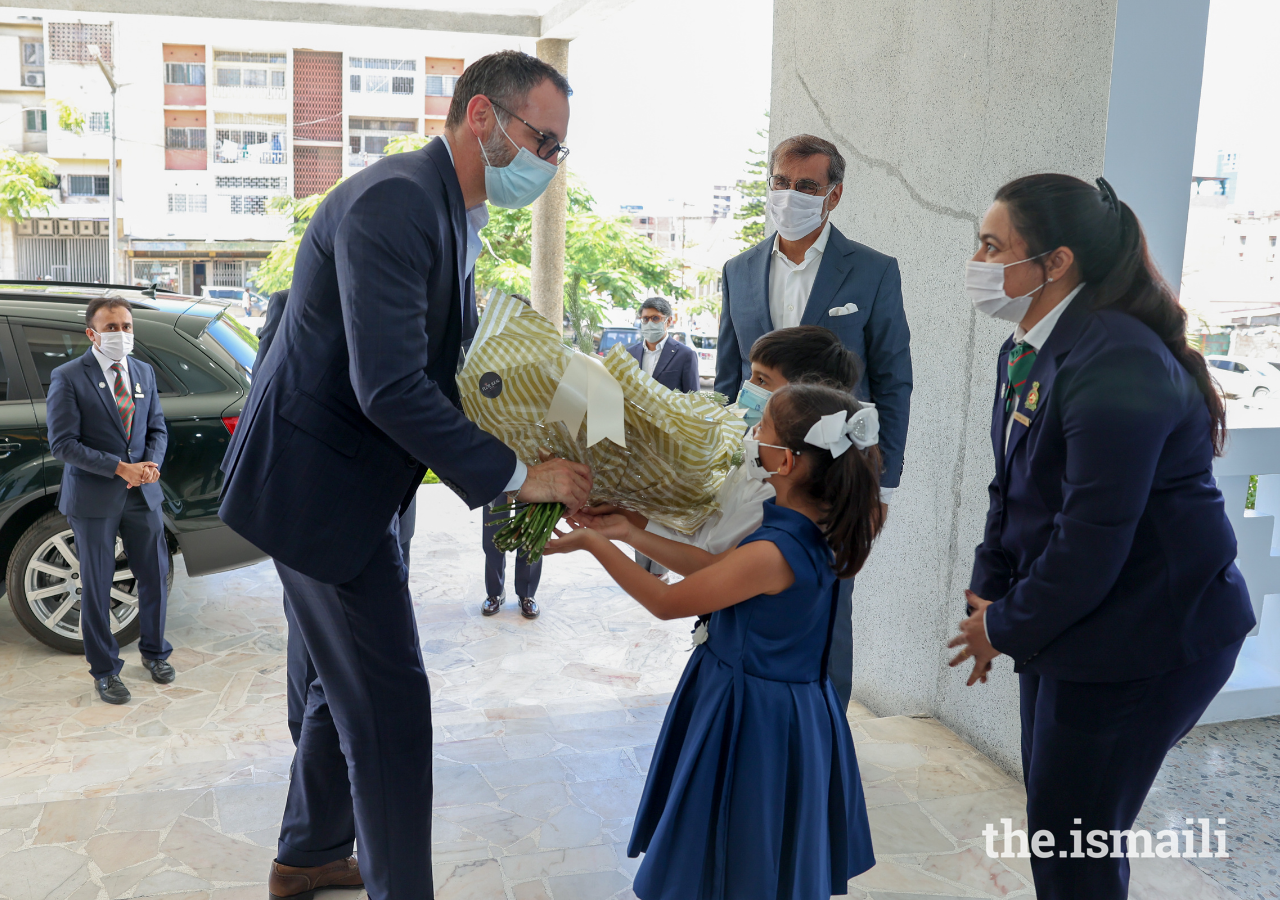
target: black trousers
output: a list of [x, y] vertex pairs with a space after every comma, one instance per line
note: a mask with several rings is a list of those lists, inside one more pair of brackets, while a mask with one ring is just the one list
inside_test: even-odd
[[[290, 644], [300, 637], [315, 675], [308, 688], [276, 858], [287, 866], [314, 866], [349, 856], [355, 840], [360, 844], [362, 873], [370, 899], [431, 898], [430, 835], [432, 737], [429, 683], [423, 665], [397, 528], [390, 527], [364, 570], [351, 581], [340, 585], [323, 584], [277, 562], [291, 625]], [[291, 652], [291, 667], [300, 656]]]
[[[1028, 837], [1041, 829], [1054, 834], [1053, 854], [1046, 859], [1033, 855], [1030, 861], [1038, 900], [1123, 900], [1128, 896], [1129, 864], [1127, 857], [1076, 858], [1073, 830], [1079, 830], [1082, 851], [1088, 853], [1088, 833], [1093, 830], [1107, 831], [1106, 846], [1113, 847], [1112, 830], [1130, 830], [1169, 750], [1190, 731], [1231, 674], [1243, 640], [1193, 664], [1154, 677], [1119, 683], [1071, 682], [1024, 672], [1020, 675], [1023, 767], [1028, 797]], [[1194, 817], [1198, 810], [1187, 808], [1186, 817]]]
[[138, 614], [141, 626], [139, 652], [146, 659], [167, 659], [173, 648], [164, 638], [167, 598], [168, 556], [160, 510], [150, 510], [140, 490], [130, 489], [120, 515], [108, 517], [67, 517], [75, 537], [83, 593], [80, 598], [82, 635], [85, 655], [94, 678], [118, 674], [123, 666], [118, 644], [111, 630], [110, 596], [115, 574], [115, 539], [119, 533], [131, 569], [137, 581]]
[[828, 675], [840, 701], [841, 709], [847, 710], [851, 699], [852, 687], [852, 655], [853, 651], [852, 630], [852, 596], [854, 585], [854, 578], [840, 579], [836, 613], [828, 662]]
[[[485, 555], [485, 571], [486, 591], [488, 596], [503, 597], [505, 588], [506, 554], [494, 547], [493, 538], [510, 517], [511, 513], [494, 513], [490, 507], [494, 505], [501, 506], [506, 504], [505, 494], [496, 501], [483, 509], [482, 545]], [[515, 563], [515, 591], [517, 597], [535, 597], [540, 580], [542, 561], [530, 564], [522, 554], [517, 553]]]

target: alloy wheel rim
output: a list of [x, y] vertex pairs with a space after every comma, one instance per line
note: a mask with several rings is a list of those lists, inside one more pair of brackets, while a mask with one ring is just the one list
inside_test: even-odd
[[[27, 562], [23, 577], [26, 602], [31, 611], [45, 628], [57, 635], [75, 640], [82, 640], [80, 607], [81, 588], [80, 565], [72, 529], [68, 529], [45, 540]], [[117, 536], [115, 546], [116, 571], [113, 577], [109, 615], [112, 634], [119, 633], [138, 616], [137, 584], [124, 556], [122, 543]]]

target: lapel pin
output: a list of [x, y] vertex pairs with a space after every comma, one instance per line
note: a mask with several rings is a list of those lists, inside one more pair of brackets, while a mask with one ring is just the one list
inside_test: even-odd
[[106, 386], [107, 386], [105, 382], [100, 382], [99, 385], [100, 388], [106, 388]]
[[1032, 388], [1027, 396], [1025, 407], [1033, 412], [1036, 408], [1039, 400], [1039, 392], [1040, 382], [1033, 382]]

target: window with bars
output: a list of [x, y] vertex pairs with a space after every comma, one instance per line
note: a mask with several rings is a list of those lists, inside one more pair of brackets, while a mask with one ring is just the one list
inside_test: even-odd
[[267, 52], [255, 52], [215, 50], [213, 59], [217, 62], [231, 62], [254, 63], [272, 65], [285, 65], [287, 61], [287, 55], [283, 51]]
[[169, 193], [168, 198], [168, 213], [207, 213], [207, 194], [181, 194]]
[[260, 195], [230, 195], [230, 212], [235, 215], [267, 215], [267, 209], [268, 197]]
[[43, 66], [45, 61], [43, 43], [37, 42], [24, 42], [22, 46], [23, 60], [22, 64], [25, 66]]
[[425, 75], [424, 80], [424, 88], [426, 96], [453, 96], [456, 83], [458, 79], [457, 76], [437, 75]]
[[351, 57], [349, 63], [351, 68], [400, 71], [416, 71], [416, 60], [410, 60], [376, 58]]
[[92, 63], [94, 59], [91, 49], [96, 46], [103, 60], [109, 64], [113, 62], [112, 43], [112, 30], [111, 25], [78, 23], [48, 23], [49, 58], [54, 61], [70, 62], [85, 64]]
[[217, 162], [250, 162], [266, 164], [283, 164], [287, 162], [286, 145], [286, 117], [282, 114], [216, 113], [214, 137]]
[[99, 133], [109, 133], [111, 129], [110, 118], [110, 112], [90, 112], [87, 117], [87, 126], [90, 132]]
[[250, 189], [287, 190], [288, 179], [284, 177], [264, 177], [216, 176], [215, 181], [215, 187], [219, 189]]
[[29, 109], [25, 111], [25, 130], [30, 133], [43, 133], [47, 132], [47, 112], [43, 109]]
[[179, 149], [206, 150], [206, 129], [202, 127], [167, 127], [166, 132], [166, 149]]
[[284, 99], [286, 84], [286, 54], [231, 51], [214, 51], [215, 73], [215, 94], [222, 96], [255, 96], [270, 99]]
[[389, 94], [405, 96], [414, 96], [416, 86], [415, 77], [410, 75], [392, 75], [391, 72], [416, 72], [416, 61], [376, 58], [350, 57], [349, 68], [363, 70], [363, 74], [349, 74], [349, 92], [356, 93]]
[[205, 85], [205, 65], [201, 63], [165, 63], [165, 84], [201, 86]]
[[416, 131], [417, 124], [416, 120], [377, 119], [357, 118], [352, 117], [349, 121], [348, 145], [351, 156], [348, 161], [348, 165], [359, 166], [366, 165], [385, 154], [388, 142], [396, 137]]
[[242, 260], [213, 260], [210, 266], [211, 272], [211, 287], [242, 287], [244, 282], [244, 264]]
[[110, 181], [108, 176], [78, 175], [68, 175], [68, 195], [73, 196], [109, 196], [110, 190]]

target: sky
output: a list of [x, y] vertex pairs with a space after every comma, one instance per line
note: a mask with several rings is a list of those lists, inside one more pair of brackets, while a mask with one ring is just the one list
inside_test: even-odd
[[613, 212], [621, 204], [648, 205], [682, 201], [708, 203], [712, 184], [733, 183], [744, 174], [749, 148], [764, 149], [764, 141], [754, 133], [767, 123], [771, 72], [772, 0], [638, 0], [570, 44], [568, 77], [574, 90], [568, 145], [573, 151], [567, 163], [597, 197], [599, 210]]
[[1220, 150], [1239, 153], [1241, 172], [1237, 194], [1238, 204], [1280, 209], [1280, 79], [1280, 3], [1275, 0], [1211, 0], [1197, 140], [1193, 172], [1197, 175], [1215, 175], [1217, 155]]

